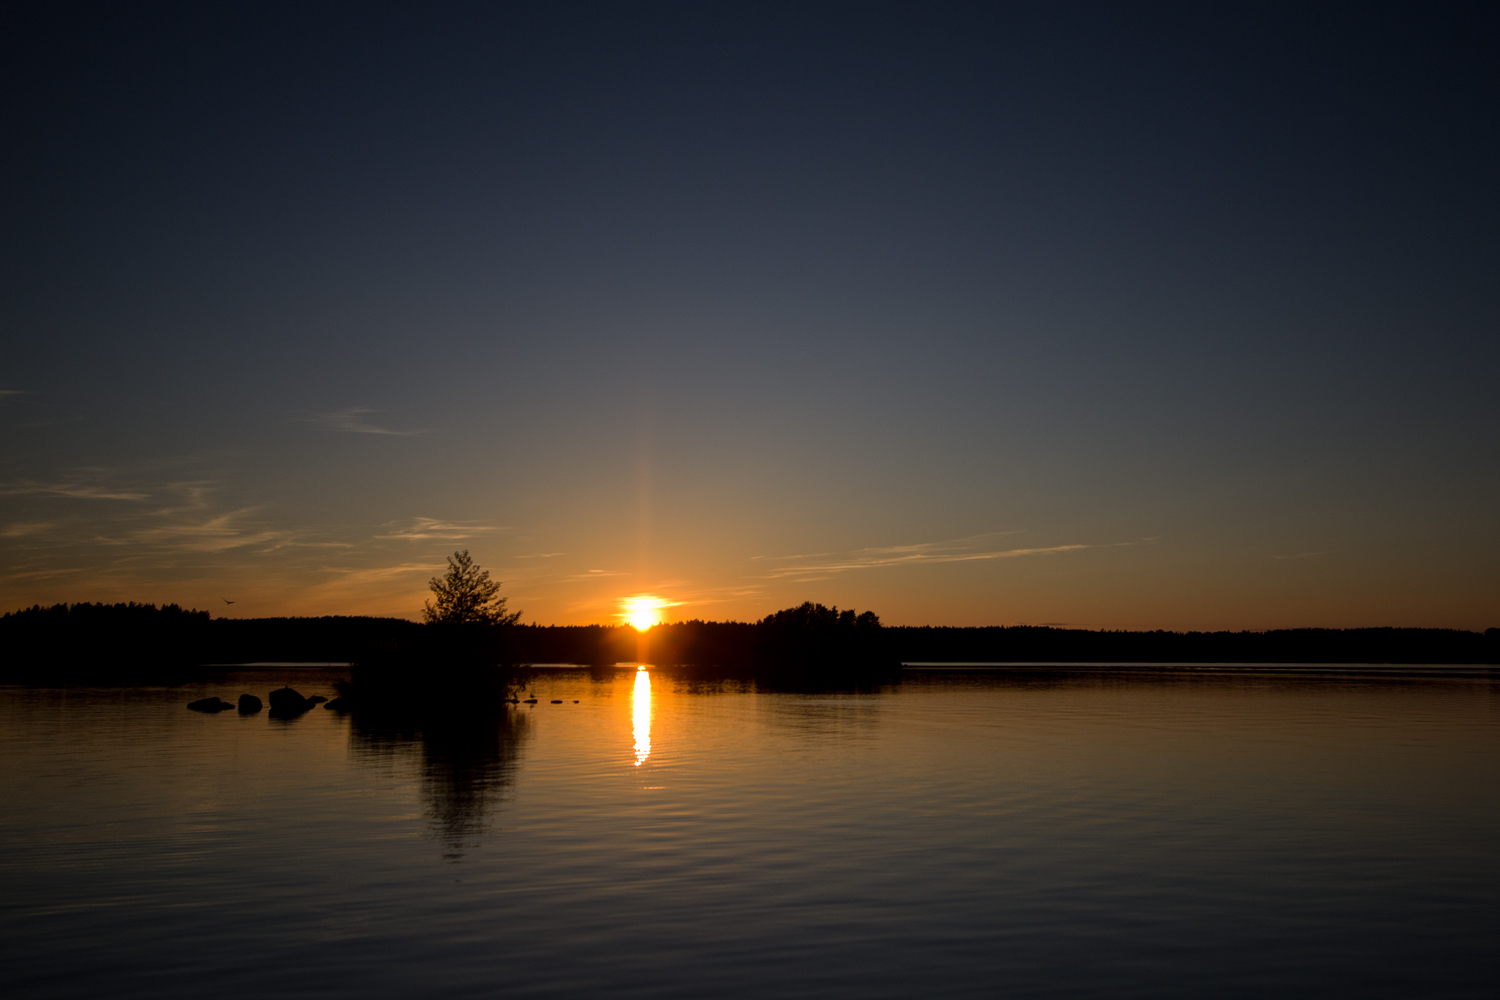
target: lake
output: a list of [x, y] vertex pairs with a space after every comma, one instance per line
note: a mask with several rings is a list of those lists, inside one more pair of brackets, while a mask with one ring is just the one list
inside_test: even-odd
[[1500, 962], [1500, 683], [1481, 670], [908, 670], [901, 682], [866, 693], [775, 693], [633, 669], [552, 670], [534, 679], [538, 705], [499, 709], [479, 723], [428, 726], [317, 709], [295, 720], [186, 711], [190, 699], [266, 692], [288, 681], [305, 694], [330, 694], [339, 670], [258, 667], [175, 688], [0, 688], [0, 977], [6, 997], [1037, 997], [1494, 996]]

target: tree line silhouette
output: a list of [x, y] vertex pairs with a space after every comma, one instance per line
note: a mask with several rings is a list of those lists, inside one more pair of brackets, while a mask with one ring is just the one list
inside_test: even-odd
[[[691, 621], [657, 625], [648, 632], [647, 661], [660, 666], [693, 666], [739, 673], [881, 672], [909, 663], [1419, 663], [1500, 664], [1500, 628], [1479, 632], [1447, 629], [1294, 629], [1247, 632], [1098, 631], [1026, 626], [964, 628], [883, 626], [868, 612], [861, 616], [810, 602], [751, 623]], [[264, 662], [351, 662], [364, 665], [369, 674], [402, 674], [423, 666], [558, 663], [598, 665], [635, 661], [639, 632], [626, 625], [555, 626], [418, 623], [403, 619], [335, 616], [300, 618], [225, 619], [175, 605], [84, 604], [29, 607], [0, 617], [1, 678], [9, 681], [58, 677], [126, 680], [204, 665]]]
[[[522, 625], [490, 576], [463, 549], [448, 557], [448, 571], [428, 582], [435, 599], [424, 604], [421, 624], [401, 619], [357, 617], [213, 619], [204, 611], [136, 603], [35, 606], [0, 617], [1, 679], [41, 678], [67, 673], [113, 677], [183, 669], [197, 665], [266, 662], [349, 662], [355, 674], [344, 694], [402, 698], [447, 697], [454, 687], [473, 693], [513, 694], [523, 665], [541, 663], [603, 665], [632, 661], [642, 652], [638, 631], [626, 625], [550, 626]], [[1447, 629], [1297, 629], [1248, 632], [1095, 631], [1047, 627], [884, 627], [876, 614], [806, 602], [751, 623], [691, 621], [653, 626], [646, 641], [647, 662], [660, 666], [689, 666], [783, 681], [876, 678], [896, 673], [904, 663], [1500, 663], [1500, 628], [1480, 633]]]

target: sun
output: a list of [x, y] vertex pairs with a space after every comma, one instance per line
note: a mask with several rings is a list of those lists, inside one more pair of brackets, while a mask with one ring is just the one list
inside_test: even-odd
[[639, 595], [623, 599], [621, 603], [622, 611], [620, 616], [629, 624], [638, 630], [644, 632], [661, 621], [661, 608], [669, 606], [670, 602], [652, 595]]

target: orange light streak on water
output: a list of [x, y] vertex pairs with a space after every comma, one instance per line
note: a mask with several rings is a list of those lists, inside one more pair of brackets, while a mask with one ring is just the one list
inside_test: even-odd
[[651, 689], [649, 672], [642, 665], [637, 672], [632, 696], [633, 706], [633, 721], [635, 765], [639, 767], [650, 754], [651, 750], [650, 732], [651, 724]]

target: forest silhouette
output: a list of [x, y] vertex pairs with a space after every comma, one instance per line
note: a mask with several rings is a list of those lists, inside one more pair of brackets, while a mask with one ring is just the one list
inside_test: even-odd
[[[808, 676], [888, 673], [904, 663], [1377, 663], [1500, 664], [1500, 628], [1479, 632], [1448, 629], [1381, 628], [1195, 632], [1082, 630], [1037, 626], [956, 627], [884, 626], [874, 617], [809, 602], [753, 622], [688, 621], [656, 625], [647, 633], [648, 661], [657, 666], [686, 666], [738, 675]], [[355, 663], [371, 676], [445, 667], [473, 672], [495, 665], [558, 664], [602, 665], [636, 661], [639, 633], [628, 625], [422, 624], [403, 619], [348, 616], [227, 619], [173, 605], [86, 603], [22, 609], [0, 617], [1, 678], [7, 681], [92, 680], [113, 683], [159, 678], [201, 666], [269, 662]]]

